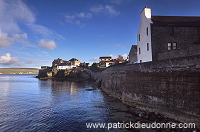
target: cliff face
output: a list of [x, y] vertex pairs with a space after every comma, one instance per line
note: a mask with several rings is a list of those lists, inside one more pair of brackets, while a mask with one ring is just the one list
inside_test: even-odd
[[76, 68], [72, 69], [61, 70], [57, 69], [44, 69], [39, 71], [38, 78], [47, 78], [62, 79], [72, 80], [77, 81], [82, 80], [86, 80], [90, 78], [90, 74], [83, 69], [85, 68]]
[[[160, 61], [156, 63], [154, 62], [132, 65], [128, 65], [112, 67], [106, 69], [105, 71], [97, 73], [93, 73], [92, 76], [97, 82], [100, 87], [106, 92], [115, 97], [121, 99], [125, 103], [129, 105], [137, 107], [141, 109], [149, 111], [156, 112], [166, 115], [171, 118], [184, 122], [196, 122], [199, 126], [200, 122], [200, 72], [199, 67], [200, 59], [197, 57], [195, 63], [185, 61], [188, 59], [183, 59], [184, 61], [176, 60]], [[189, 65], [180, 65], [180, 63], [184, 63]]]

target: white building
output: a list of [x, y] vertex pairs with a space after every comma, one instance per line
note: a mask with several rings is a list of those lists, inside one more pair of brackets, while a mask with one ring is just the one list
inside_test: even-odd
[[137, 37], [137, 42], [138, 46], [137, 47], [138, 61], [139, 63], [144, 62], [152, 61], [152, 57], [151, 40], [151, 26], [152, 22], [151, 17], [151, 9], [146, 7], [145, 7], [141, 13], [140, 16], [140, 24]]
[[171, 59], [174, 58], [189, 57], [197, 55], [200, 55], [200, 31], [200, 17], [198, 16], [157, 16], [151, 15], [151, 9], [147, 7], [145, 7], [142, 11], [140, 15], [140, 24], [138, 32], [137, 41], [137, 50], [138, 62], [142, 63], [143, 62]]
[[61, 64], [54, 66], [53, 69], [61, 69], [59, 70], [71, 69], [77, 66], [73, 65], [67, 64], [64, 63], [61, 63]]

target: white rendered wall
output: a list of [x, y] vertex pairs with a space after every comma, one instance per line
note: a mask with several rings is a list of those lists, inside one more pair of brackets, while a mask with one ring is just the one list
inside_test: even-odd
[[56, 69], [62, 69], [63, 70], [68, 69], [72, 69], [73, 67], [77, 67], [73, 65], [69, 65], [71, 66], [57, 66]]
[[[152, 56], [151, 39], [151, 22], [152, 24], [151, 17], [151, 9], [149, 8], [143, 8], [145, 9], [141, 12], [140, 17], [140, 25], [139, 27], [137, 41], [138, 45], [137, 47], [138, 61], [139, 63], [141, 59], [142, 62], [144, 62], [152, 61]], [[149, 43], [149, 51], [147, 51], [147, 43]], [[148, 28], [148, 37], [147, 34], [147, 26]], [[139, 39], [139, 33], [140, 35], [140, 42]], [[139, 47], [140, 49], [140, 55], [139, 52]]]

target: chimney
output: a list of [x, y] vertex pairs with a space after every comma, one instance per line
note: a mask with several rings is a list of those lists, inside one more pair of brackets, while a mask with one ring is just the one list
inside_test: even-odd
[[141, 13], [142, 14], [147, 18], [151, 18], [151, 9], [146, 6], [145, 7]]

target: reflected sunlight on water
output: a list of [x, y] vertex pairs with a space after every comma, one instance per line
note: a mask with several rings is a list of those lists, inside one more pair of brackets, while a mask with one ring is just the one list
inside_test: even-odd
[[[90, 129], [87, 129], [85, 123], [92, 122], [101, 122], [105, 123], [108, 122], [125, 121], [129, 121], [135, 118], [128, 112], [128, 107], [124, 105], [119, 101], [105, 94], [99, 89], [91, 82], [78, 82], [63, 81], [43, 80], [39, 80], [32, 77], [34, 75], [0, 75], [0, 118], [0, 131], [3, 132], [28, 131], [43, 131], [41, 132], [50, 131], [90, 131]], [[105, 129], [92, 129], [98, 131], [105, 131]]]

